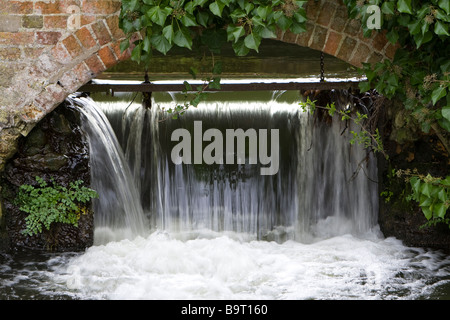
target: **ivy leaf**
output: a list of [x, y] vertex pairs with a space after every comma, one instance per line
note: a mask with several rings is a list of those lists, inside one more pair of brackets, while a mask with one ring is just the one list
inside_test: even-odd
[[170, 44], [173, 42], [174, 35], [173, 26], [171, 25], [167, 25], [169, 26], [164, 27], [162, 31], [162, 33], [166, 39], [167, 39]]
[[393, 44], [397, 43], [398, 39], [399, 39], [399, 35], [397, 29], [392, 29], [386, 34], [386, 38]]
[[446, 120], [450, 121], [450, 106], [447, 106], [441, 109], [443, 110], [441, 111], [442, 113], [443, 118], [448, 119]]
[[[435, 105], [437, 101], [438, 101], [443, 97], [446, 95], [446, 87], [440, 86], [433, 90], [433, 91], [431, 95], [432, 99], [433, 105]], [[446, 118], [448, 117], [443, 116]]]
[[235, 27], [230, 25], [227, 29], [228, 41], [233, 41], [234, 39], [235, 44], [239, 39], [239, 38], [245, 35], [245, 30], [243, 26], [241, 26]]
[[235, 43], [234, 42], [232, 46], [234, 50], [234, 51], [237, 56], [244, 56], [248, 54], [249, 52], [249, 48], [246, 47], [243, 39], [241, 39]]
[[245, 37], [244, 42], [245, 46], [250, 49], [254, 49], [257, 53], [261, 40], [261, 38], [255, 34], [253, 32]]
[[151, 21], [161, 26], [164, 26], [165, 21], [168, 15], [172, 12], [173, 8], [165, 7], [163, 10], [160, 6], [157, 6], [150, 8], [146, 15], [151, 19]]
[[444, 218], [444, 217], [446, 213], [446, 208], [444, 203], [438, 203], [433, 206], [433, 212], [434, 212], [436, 217], [440, 218]]
[[412, 15], [413, 13], [412, 11], [411, 0], [399, 0], [397, 3], [397, 7], [399, 12], [403, 13], [407, 13]]
[[436, 21], [436, 22], [435, 26], [434, 31], [437, 35], [450, 36], [450, 34], [448, 32], [448, 25], [440, 21]]
[[203, 11], [199, 12], [198, 11], [197, 18], [198, 23], [206, 28], [208, 25], [209, 16], [210, 16], [207, 12]]
[[203, 7], [203, 5], [209, 0], [193, 0], [193, 6], [198, 6]]
[[447, 15], [450, 15], [450, 2], [447, 0], [439, 0], [438, 4], [440, 8], [441, 8], [446, 11]]
[[429, 31], [424, 34], [420, 33], [415, 35], [414, 38], [414, 39], [416, 43], [417, 48], [420, 48], [422, 44], [424, 44], [432, 40], [433, 34], [432, 36], [432, 32]]
[[192, 39], [188, 31], [184, 29], [178, 29], [180, 30], [176, 31], [173, 39], [173, 43], [180, 47], [185, 47], [189, 49], [192, 49]]
[[286, 16], [282, 15], [276, 20], [276, 24], [284, 31], [285, 31], [289, 28], [292, 23], [292, 20], [288, 19]]
[[394, 3], [392, 2], [384, 2], [381, 7], [381, 11], [385, 14], [391, 14], [391, 15], [395, 14], [394, 7]]
[[222, 16], [222, 12], [225, 5], [220, 1], [215, 1], [209, 5], [209, 8], [213, 14], [220, 17]]
[[192, 26], [198, 26], [197, 22], [195, 21], [195, 17], [190, 14], [186, 14], [181, 18], [181, 23], [182, 21], [183, 25], [187, 27]]
[[124, 40], [120, 43], [120, 48], [121, 52], [123, 52], [127, 49], [128, 49], [130, 45], [130, 41], [128, 38]]
[[166, 55], [167, 52], [172, 48], [172, 44], [161, 34], [154, 34], [151, 38], [151, 42], [154, 46], [156, 50]]
[[259, 17], [261, 17], [261, 19], [265, 20], [270, 12], [271, 12], [271, 8], [268, 6], [260, 6], [258, 7], [257, 7], [256, 11]]

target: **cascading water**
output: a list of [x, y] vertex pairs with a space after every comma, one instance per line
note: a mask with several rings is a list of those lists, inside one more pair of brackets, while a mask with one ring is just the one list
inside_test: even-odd
[[[447, 298], [450, 291], [450, 257], [436, 251], [407, 247], [394, 238], [383, 238], [376, 224], [377, 207], [376, 164], [372, 157], [366, 163], [367, 152], [357, 145], [350, 145], [344, 136], [350, 132], [340, 120], [328, 124], [317, 122], [309, 115], [299, 111], [299, 96], [289, 91], [254, 95], [219, 93], [211, 95], [212, 99], [175, 120], [163, 120], [168, 116], [160, 108], [174, 107], [175, 94], [153, 94], [152, 109], [147, 110], [138, 103], [129, 104], [133, 96], [115, 97], [113, 102], [102, 102], [103, 96], [95, 97], [96, 103], [87, 98], [72, 98], [74, 106], [82, 112], [91, 147], [92, 186], [100, 193], [100, 199], [95, 204], [96, 226], [95, 245], [80, 254], [61, 254], [35, 261], [31, 266], [29, 261], [0, 256], [0, 298], [113, 299], [249, 299], [253, 300], [336, 299], [432, 299]], [[272, 150], [270, 129], [279, 129], [279, 160], [276, 174], [261, 175], [261, 170], [270, 166], [259, 156], [256, 164], [173, 164], [171, 153], [179, 142], [171, 139], [173, 131], [184, 128], [195, 137], [195, 121], [201, 122], [203, 134], [209, 129], [218, 129], [226, 137], [226, 129], [255, 129], [260, 140], [265, 132], [258, 129], [267, 129], [268, 151]], [[205, 138], [202, 147], [206, 150], [212, 142]], [[182, 310], [163, 310], [178, 315]]]
[[[100, 104], [114, 127], [134, 174], [135, 185], [140, 189], [141, 202], [153, 228], [162, 230], [189, 232], [204, 228], [220, 232], [226, 231], [245, 233], [260, 239], [283, 241], [290, 239], [305, 241], [316, 233], [324, 232], [330, 235], [337, 235], [343, 232], [365, 232], [375, 225], [376, 217], [375, 184], [362, 174], [351, 179], [359, 164], [368, 155], [360, 146], [349, 146], [347, 138], [341, 136], [343, 125], [338, 119], [330, 125], [313, 124], [310, 115], [302, 112], [297, 104], [299, 97], [286, 92], [280, 96], [288, 96], [290, 101], [278, 101], [274, 99], [244, 101], [229, 99], [230, 93], [215, 94], [221, 101], [209, 101], [200, 108], [191, 110], [177, 120], [171, 119], [169, 114], [160, 110], [174, 106], [174, 101], [154, 103], [155, 107], [147, 110], [138, 105], [129, 108]], [[270, 165], [250, 164], [248, 158], [245, 164], [226, 164], [223, 157], [222, 164], [195, 163], [191, 158], [191, 164], [174, 164], [171, 153], [178, 142], [171, 138], [172, 133], [180, 127], [190, 131], [192, 154], [197, 150], [203, 151], [211, 142], [204, 141], [203, 133], [212, 128], [219, 130], [225, 139], [227, 130], [255, 130], [256, 134], [261, 133], [253, 142], [258, 144], [258, 139], [270, 144], [274, 129], [278, 130], [278, 140], [279, 156], [269, 164], [278, 167], [275, 175], [260, 175], [261, 169]], [[375, 159], [370, 159], [366, 174], [375, 177]], [[327, 223], [327, 229], [316, 229]], [[201, 124], [200, 128], [194, 128], [194, 123]]]
[[68, 97], [72, 104], [83, 115], [83, 129], [88, 137], [91, 154], [91, 162], [92, 188], [99, 191], [99, 200], [94, 202], [95, 241], [97, 244], [144, 234], [148, 227], [140, 202], [137, 188], [134, 184], [130, 170], [115, 134], [108, 120], [100, 109], [95, 104], [85, 98], [76, 98]]

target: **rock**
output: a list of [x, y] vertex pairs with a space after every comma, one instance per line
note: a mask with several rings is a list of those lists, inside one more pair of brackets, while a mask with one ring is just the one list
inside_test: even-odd
[[56, 252], [83, 250], [93, 244], [93, 235], [94, 227], [92, 207], [89, 203], [86, 215], [80, 215], [79, 226], [57, 223], [52, 224], [50, 230], [34, 236], [27, 236], [22, 233], [26, 226], [25, 218], [27, 214], [21, 211], [14, 203], [19, 187], [23, 184], [37, 185], [35, 177], [38, 176], [49, 182], [53, 179], [57, 183], [67, 187], [69, 183], [78, 180], [83, 180], [88, 188], [90, 183], [89, 150], [88, 144], [80, 127], [79, 116], [76, 111], [67, 107], [63, 103], [36, 125], [27, 137], [23, 137], [19, 140], [16, 153], [6, 164], [5, 169], [0, 177], [1, 198], [3, 205], [2, 215], [0, 217], [0, 247], [3, 243], [3, 250], [40, 250]]

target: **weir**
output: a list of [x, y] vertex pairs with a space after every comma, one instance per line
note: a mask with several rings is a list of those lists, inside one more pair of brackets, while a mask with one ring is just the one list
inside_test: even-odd
[[[96, 203], [97, 232], [104, 231], [103, 236], [97, 236], [97, 241], [104, 241], [107, 234], [119, 235], [111, 230], [132, 228], [131, 235], [141, 228], [140, 232], [159, 230], [194, 233], [198, 230], [207, 229], [217, 232], [233, 232], [246, 234], [252, 238], [282, 242], [288, 240], [308, 242], [318, 236], [365, 232], [376, 225], [377, 208], [376, 160], [360, 146], [349, 144], [350, 128], [344, 130], [346, 125], [337, 118], [330, 123], [318, 122], [309, 114], [302, 111], [298, 105], [302, 98], [298, 91], [268, 91], [262, 92], [237, 93], [223, 92], [210, 93], [209, 100], [197, 108], [191, 108], [178, 119], [173, 119], [163, 110], [173, 106], [183, 96], [178, 93], [155, 93], [152, 97], [153, 109], [146, 109], [138, 102], [130, 104], [131, 96], [112, 97], [110, 102], [103, 101], [106, 95], [97, 95], [98, 102], [83, 97], [82, 111], [87, 116], [85, 126], [89, 133], [93, 153], [92, 167], [94, 187], [100, 194], [101, 201]], [[213, 129], [226, 135], [227, 130], [278, 130], [280, 144], [275, 148], [269, 138], [268, 150], [275, 150], [279, 158], [278, 171], [272, 175], [261, 175], [264, 164], [249, 159], [253, 146], [247, 144], [245, 150], [246, 160], [232, 164], [197, 162], [175, 164], [170, 154], [179, 142], [172, 139], [172, 134], [178, 130], [184, 130], [194, 137], [195, 124], [201, 121], [203, 130]], [[104, 171], [110, 164], [117, 175], [113, 178]], [[212, 141], [195, 141], [204, 150]], [[111, 128], [101, 129], [99, 124], [111, 123]], [[118, 227], [117, 221], [122, 221], [122, 226]], [[192, 155], [196, 151], [192, 143]]]

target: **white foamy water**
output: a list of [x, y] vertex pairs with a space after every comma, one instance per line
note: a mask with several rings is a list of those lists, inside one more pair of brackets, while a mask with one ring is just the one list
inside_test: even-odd
[[359, 237], [346, 234], [321, 240], [317, 238], [313, 243], [305, 244], [294, 241], [282, 243], [252, 240], [244, 234], [211, 232], [207, 230], [186, 234], [173, 234], [157, 231], [146, 237], [138, 237], [133, 240], [123, 240], [89, 248], [84, 254], [57, 268], [52, 274], [53, 281], [61, 287], [67, 286], [67, 293], [83, 299], [138, 299], [191, 300], [214, 299], [242, 300], [343, 299], [412, 299], [427, 298], [437, 288], [445, 285], [449, 282], [450, 261], [436, 252], [406, 247], [398, 240], [391, 238], [383, 239], [375, 229]]
[[[235, 179], [220, 176], [222, 168], [205, 180], [204, 171], [195, 171], [193, 167], [171, 169], [166, 150], [168, 144], [164, 139], [173, 128], [167, 121], [159, 123], [156, 110], [138, 110], [132, 115], [148, 115], [146, 125], [139, 116], [130, 118], [112, 108], [118, 121], [114, 129], [122, 128], [118, 141], [128, 141], [125, 156], [116, 157], [122, 166], [126, 158], [131, 169], [121, 182], [132, 183], [132, 175], [145, 206], [141, 207], [137, 196], [123, 197], [139, 207], [139, 218], [144, 211], [149, 218], [148, 234], [128, 232], [127, 224], [110, 223], [108, 212], [122, 203], [111, 196], [102, 215], [108, 223], [98, 224], [95, 231], [96, 245], [72, 257], [60, 254], [47, 262], [48, 269], [36, 276], [41, 286], [36, 285], [40, 294], [77, 299], [231, 300], [380, 299], [422, 299], [447, 298], [450, 291], [450, 258], [436, 251], [406, 247], [397, 239], [383, 237], [376, 223], [377, 187], [364, 175], [353, 176], [359, 162], [366, 154], [361, 148], [351, 147], [341, 137], [342, 128], [338, 122], [329, 127], [315, 126], [291, 106], [273, 105], [269, 108], [259, 104], [248, 114], [244, 114], [243, 103], [217, 111], [234, 125], [240, 119], [242, 125], [262, 113], [258, 121], [269, 120], [262, 127], [271, 126], [275, 118], [282, 122], [278, 126], [289, 130], [280, 141], [286, 147], [280, 173], [273, 181], [250, 175], [252, 171], [248, 168], [248, 175]], [[363, 168], [365, 175], [376, 177], [373, 162]], [[205, 115], [194, 113], [194, 117], [216, 117], [207, 109]], [[93, 171], [103, 168], [102, 161], [93, 164]], [[128, 128], [141, 128], [141, 133], [131, 130], [132, 136], [126, 133]], [[109, 154], [96, 152], [99, 158]], [[123, 152], [118, 145], [117, 151], [120, 156]], [[97, 179], [101, 180], [106, 176], [100, 174]]]

